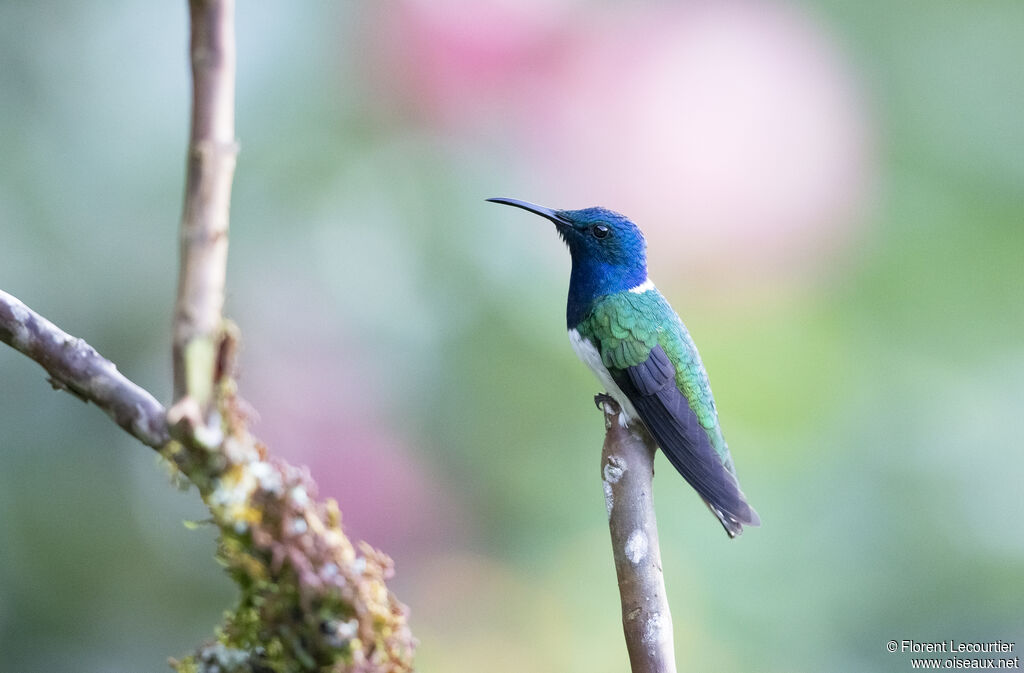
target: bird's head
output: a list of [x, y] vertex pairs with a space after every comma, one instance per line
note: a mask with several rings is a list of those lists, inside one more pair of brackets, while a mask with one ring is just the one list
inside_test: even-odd
[[625, 216], [601, 207], [594, 207], [578, 210], [555, 210], [518, 200], [505, 198], [493, 198], [488, 201], [521, 208], [550, 220], [568, 246], [572, 260], [566, 317], [569, 329], [579, 325], [600, 297], [641, 287], [647, 282], [646, 253], [646, 241], [638, 227]]
[[514, 199], [502, 198], [492, 198], [488, 201], [517, 207], [539, 215], [551, 221], [569, 248], [575, 266], [580, 265], [600, 269], [625, 271], [624, 278], [642, 275], [640, 282], [646, 279], [646, 241], [638, 227], [625, 216], [602, 207], [594, 207], [577, 210], [557, 210]]

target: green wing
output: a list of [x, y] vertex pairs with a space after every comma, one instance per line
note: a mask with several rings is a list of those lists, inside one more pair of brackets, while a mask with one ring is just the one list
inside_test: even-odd
[[733, 463], [720, 429], [717, 413], [709, 381], [695, 344], [678, 316], [657, 289], [640, 293], [624, 292], [604, 297], [596, 303], [591, 313], [577, 329], [597, 344], [604, 364], [610, 370], [627, 370], [645, 362], [656, 345], [661, 345], [675, 368], [676, 385], [683, 393], [723, 464], [729, 471], [734, 473]]

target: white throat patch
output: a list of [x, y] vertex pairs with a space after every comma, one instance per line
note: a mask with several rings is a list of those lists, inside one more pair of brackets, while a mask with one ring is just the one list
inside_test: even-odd
[[629, 289], [629, 292], [639, 294], [649, 291], [655, 290], [655, 287], [653, 283], [649, 278], [642, 283], [633, 288]]

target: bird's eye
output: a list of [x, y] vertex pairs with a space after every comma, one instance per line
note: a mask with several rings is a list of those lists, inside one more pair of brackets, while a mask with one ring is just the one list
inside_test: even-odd
[[604, 224], [597, 224], [592, 227], [592, 232], [593, 236], [599, 239], [602, 239], [608, 236], [609, 232], [609, 227]]

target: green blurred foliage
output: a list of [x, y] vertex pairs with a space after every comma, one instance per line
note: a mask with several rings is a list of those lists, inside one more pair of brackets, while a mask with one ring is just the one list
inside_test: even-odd
[[[876, 199], [835, 268], [798, 286], [741, 288], [725, 295], [693, 292], [685, 271], [660, 282], [700, 345], [743, 483], [765, 524], [732, 543], [662, 458], [656, 481], [662, 550], [681, 670], [732, 671], [905, 670], [910, 662], [883, 649], [889, 639], [1024, 640], [1024, 420], [1024, 12], [1019, 2], [823, 2], [798, 6], [819, 19], [861, 75], [877, 129]], [[291, 365], [317, 372], [321, 355], [303, 356], [303, 343], [337, 345], [340, 361], [361, 363], [365, 378], [326, 383], [370, 400], [376, 418], [429, 473], [423, 483], [460, 513], [434, 540], [397, 546], [396, 592], [412, 607], [422, 671], [616, 671], [626, 667], [598, 470], [601, 422], [590, 401], [597, 385], [573, 357], [562, 333], [568, 259], [552, 234], [481, 202], [488, 195], [530, 196], [531, 173], [500, 140], [478, 145], [390, 111], [365, 53], [373, 12], [351, 3], [277, 3], [239, 6], [238, 133], [242, 147], [234, 191], [228, 309], [245, 334], [242, 383], [280, 348], [292, 348]], [[169, 394], [169, 335], [189, 95], [185, 3], [24, 3], [0, 2], [0, 287], [89, 342], [164, 401]], [[163, 670], [166, 656], [184, 653], [209, 634], [233, 592], [213, 560], [212, 532], [181, 525], [204, 514], [194, 493], [177, 494], [154, 458], [95, 410], [48, 388], [37, 365], [0, 348], [0, 669], [15, 671]], [[283, 382], [253, 395], [265, 424], [288, 428], [290, 418], [275, 418], [275, 398], [307, 395]], [[308, 401], [315, 415], [336, 414], [329, 394]], [[379, 543], [372, 518], [353, 532]]]

